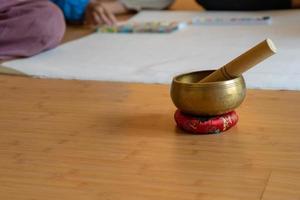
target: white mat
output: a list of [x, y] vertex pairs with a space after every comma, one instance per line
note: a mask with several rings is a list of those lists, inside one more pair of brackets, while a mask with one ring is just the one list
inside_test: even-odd
[[132, 20], [138, 21], [161, 20], [189, 20], [196, 16], [231, 17], [263, 16], [265, 15], [272, 16], [273, 25], [227, 26], [206, 26], [190, 27], [184, 30], [170, 34], [104, 34], [96, 33], [90, 36], [62, 45], [55, 49], [27, 59], [23, 59], [7, 62], [2, 65], [36, 76], [51, 78], [95, 80], [155, 83], [170, 83], [173, 76], [181, 73], [198, 70], [214, 69], [226, 63], [257, 43], [268, 37], [272, 39], [279, 49], [277, 54], [244, 74], [248, 88], [300, 90], [300, 10], [291, 11], [253, 12], [207, 12], [203, 13], [191, 12], [173, 12], [169, 11], [155, 12], [142, 12]]

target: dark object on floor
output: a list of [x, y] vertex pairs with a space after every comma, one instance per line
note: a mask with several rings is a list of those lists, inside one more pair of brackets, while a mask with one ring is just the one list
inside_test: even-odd
[[197, 0], [198, 3], [208, 10], [242, 10], [246, 11], [255, 10], [265, 10], [284, 9], [290, 9], [292, 6], [291, 0], [241, 0]]

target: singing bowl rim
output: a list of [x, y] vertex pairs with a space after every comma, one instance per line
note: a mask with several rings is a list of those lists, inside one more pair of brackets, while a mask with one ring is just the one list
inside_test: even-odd
[[[213, 82], [202, 83], [198, 83], [201, 77], [206, 77], [202, 73], [208, 74], [216, 70], [203, 70], [201, 71], [197, 71], [181, 74], [174, 77], [171, 85], [170, 92], [171, 97], [172, 101], [176, 107], [186, 113], [194, 115], [207, 116], [211, 116], [220, 115], [226, 113], [235, 109], [242, 104], [246, 96], [247, 90], [246, 83], [242, 75], [238, 77], [230, 80]], [[183, 97], [184, 93], [195, 91], [202, 92], [207, 92], [213, 94], [219, 91], [224, 89], [226, 90], [232, 88], [240, 88], [238, 93], [235, 93], [239, 96], [238, 94], [242, 94], [241, 98], [234, 98], [234, 105], [219, 107], [219, 104], [217, 100], [211, 96], [207, 96], [214, 102], [216, 102], [218, 109], [209, 107], [203, 107], [203, 109], [198, 106], [191, 106], [190, 104], [186, 104]], [[183, 79], [184, 76], [190, 76], [192, 75], [195, 77]], [[197, 78], [197, 74], [202, 74], [203, 76]], [[200, 103], [202, 98], [200, 95], [199, 99]]]
[[172, 81], [174, 83], [182, 85], [180, 86], [189, 87], [216, 87], [223, 86], [236, 85], [237, 82], [245, 82], [243, 77], [242, 75], [238, 77], [228, 80], [223, 81], [207, 82], [202, 83], [194, 82], [183, 82], [179, 80], [178, 79], [185, 76], [189, 76], [190, 75], [199, 73], [212, 72], [217, 71], [215, 70], [203, 70], [199, 71], [195, 71], [181, 74], [175, 76]]

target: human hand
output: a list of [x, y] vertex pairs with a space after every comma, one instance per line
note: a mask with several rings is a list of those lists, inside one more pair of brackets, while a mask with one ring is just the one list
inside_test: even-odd
[[85, 24], [95, 26], [106, 24], [111, 26], [116, 24], [117, 22], [113, 8], [113, 7], [109, 6], [111, 5], [111, 3], [107, 3], [95, 0], [91, 0], [87, 7], [85, 14]]

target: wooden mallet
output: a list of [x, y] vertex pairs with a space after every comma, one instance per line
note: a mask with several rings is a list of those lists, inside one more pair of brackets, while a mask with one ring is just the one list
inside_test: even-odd
[[275, 54], [277, 50], [274, 44], [270, 39], [266, 39], [241, 55], [228, 63], [222, 67], [212, 73], [206, 77], [200, 80], [199, 83], [209, 82], [222, 81], [229, 80], [238, 77], [244, 72], [248, 70], [257, 64], [261, 62], [267, 58]]

